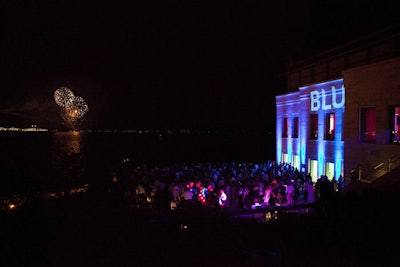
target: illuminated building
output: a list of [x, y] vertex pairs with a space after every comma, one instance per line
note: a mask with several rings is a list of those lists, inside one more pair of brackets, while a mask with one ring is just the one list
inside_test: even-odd
[[[299, 62], [295, 62], [286, 73], [287, 83], [287, 93], [276, 97], [276, 161], [289, 163], [300, 170], [310, 173], [314, 182], [322, 175], [326, 175], [329, 179], [343, 177], [346, 185], [354, 178], [370, 183], [400, 165], [400, 24], [388, 28], [319, 54]], [[356, 176], [351, 177], [352, 169]]]

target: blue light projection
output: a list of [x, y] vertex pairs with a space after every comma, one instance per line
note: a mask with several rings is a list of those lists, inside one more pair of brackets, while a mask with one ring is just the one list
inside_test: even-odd
[[[342, 138], [343, 132], [343, 124], [344, 106], [336, 112], [336, 124], [334, 146], [334, 151], [335, 155], [334, 156], [335, 168], [334, 172], [336, 180], [338, 179], [341, 174], [343, 177], [343, 170], [344, 148], [344, 143]], [[343, 93], [344, 95], [344, 90]]]
[[[282, 162], [283, 158], [283, 154], [288, 154], [288, 160], [291, 164], [293, 157], [292, 146], [292, 142], [293, 138], [290, 138], [293, 132], [292, 130], [293, 116], [293, 112], [297, 109], [299, 101], [297, 99], [300, 93], [296, 92], [295, 93], [285, 94], [287, 95], [276, 96], [276, 101], [278, 109], [287, 110], [287, 112], [277, 112], [276, 123], [276, 162], [278, 163]], [[285, 118], [288, 118], [288, 137], [283, 138], [283, 122]], [[285, 147], [285, 151], [283, 151], [283, 146]]]
[[[336, 179], [342, 174], [342, 161], [344, 152], [342, 139], [343, 125], [343, 117], [345, 101], [345, 89], [343, 83], [343, 79], [338, 79], [299, 89], [305, 92], [309, 91], [310, 97], [310, 112], [318, 112], [318, 138], [316, 141], [317, 155], [307, 154], [310, 159], [316, 158], [318, 161], [318, 177], [327, 173], [326, 172], [325, 167], [327, 162], [334, 162], [334, 175]], [[325, 115], [331, 113], [335, 113], [335, 139], [331, 141], [331, 140], [324, 140], [326, 125]], [[309, 117], [308, 112], [305, 116]]]
[[[318, 164], [318, 177], [315, 178], [317, 178], [324, 174], [324, 165], [325, 153], [327, 142], [323, 141], [323, 135], [322, 137], [319, 133], [317, 142], [318, 150], [318, 158], [317, 156]], [[318, 131], [321, 132], [321, 128], [320, 123], [319, 124]], [[319, 121], [320, 121], [320, 115], [319, 117]], [[323, 133], [323, 128], [322, 131]]]
[[282, 123], [278, 123], [282, 121], [282, 117], [279, 115], [277, 115], [276, 132], [276, 162], [279, 163], [280, 163], [282, 156]]
[[293, 120], [291, 118], [289, 121], [289, 133], [290, 133], [287, 139], [287, 145], [288, 163], [292, 164], [293, 162], [293, 150], [292, 145], [293, 147], [293, 141], [294, 141], [292, 137], [291, 136], [293, 132], [292, 129], [293, 126], [292, 123]]
[[[328, 162], [334, 162], [334, 176], [336, 179], [343, 174], [344, 150], [344, 142], [342, 141], [343, 125], [343, 121], [345, 106], [345, 89], [343, 83], [343, 79], [338, 79], [299, 88], [299, 92], [291, 93], [276, 97], [277, 112], [276, 133], [276, 159], [279, 163], [283, 154], [288, 154], [288, 161], [293, 162], [293, 156], [299, 156], [300, 165], [303, 170], [309, 172], [310, 165], [307, 169], [308, 160], [314, 160], [318, 161], [318, 177], [313, 177], [313, 180], [327, 173], [325, 167]], [[335, 113], [334, 120], [334, 140], [325, 140], [326, 119], [326, 114]], [[310, 139], [311, 134], [310, 121], [310, 114], [318, 114], [318, 140]], [[298, 138], [291, 137], [293, 126], [293, 117], [299, 117], [299, 134]], [[282, 138], [282, 126], [284, 118], [289, 118], [289, 134], [287, 138]]]

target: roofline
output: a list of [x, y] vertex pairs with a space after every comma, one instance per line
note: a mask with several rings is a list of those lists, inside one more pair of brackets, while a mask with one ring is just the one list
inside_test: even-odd
[[311, 56], [298, 61], [292, 63], [288, 70], [282, 73], [284, 76], [294, 70], [308, 66], [320, 60], [324, 59], [351, 51], [353, 49], [367, 46], [375, 41], [384, 40], [382, 39], [391, 38], [395, 36], [400, 35], [400, 23], [396, 23], [387, 27], [369, 34], [353, 40], [343, 44], [327, 50], [317, 53]]

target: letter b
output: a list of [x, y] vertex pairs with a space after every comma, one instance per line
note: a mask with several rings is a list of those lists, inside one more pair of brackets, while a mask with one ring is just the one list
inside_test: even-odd
[[311, 111], [315, 111], [319, 110], [321, 104], [319, 98], [319, 92], [317, 91], [314, 91], [310, 92], [311, 107]]

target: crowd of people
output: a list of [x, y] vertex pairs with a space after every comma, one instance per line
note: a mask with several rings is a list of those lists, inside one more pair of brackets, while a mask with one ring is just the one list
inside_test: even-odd
[[260, 206], [271, 206], [294, 205], [298, 203], [309, 203], [328, 200], [332, 195], [343, 187], [343, 178], [329, 178], [323, 175], [314, 182], [309, 173], [303, 172], [286, 163], [277, 163], [273, 161], [257, 163], [240, 163], [236, 162], [220, 163], [189, 163], [159, 164], [150, 165], [148, 164], [130, 165], [114, 173], [112, 191], [121, 192], [133, 208], [152, 208], [162, 210], [168, 210], [190, 206], [202, 206], [223, 209], [235, 210], [240, 209], [250, 209]]

